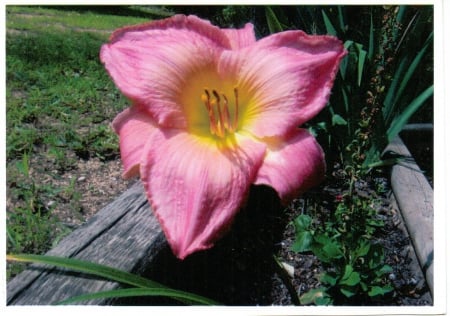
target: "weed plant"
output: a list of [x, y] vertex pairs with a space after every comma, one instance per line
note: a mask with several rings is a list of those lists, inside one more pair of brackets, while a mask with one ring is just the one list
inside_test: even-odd
[[432, 7], [382, 6], [355, 7], [351, 6], [333, 6], [329, 7], [298, 7], [289, 11], [281, 7], [265, 7], [265, 13], [269, 31], [274, 32], [296, 27], [314, 33], [335, 35], [342, 39], [349, 54], [342, 62], [328, 107], [310, 126], [325, 148], [328, 163], [341, 170], [346, 188], [340, 202], [333, 213], [320, 225], [315, 224], [315, 218], [307, 214], [300, 215], [294, 222], [297, 238], [292, 250], [299, 252], [313, 252], [325, 268], [325, 273], [320, 276], [321, 287], [309, 291], [300, 297], [301, 303], [322, 305], [335, 304], [355, 304], [373, 299], [379, 299], [393, 290], [386, 275], [392, 268], [384, 264], [384, 250], [374, 239], [377, 229], [384, 226], [383, 221], [377, 219], [375, 204], [377, 200], [373, 198], [364, 198], [354, 193], [355, 185], [376, 168], [397, 162], [401, 157], [383, 157], [383, 151], [387, 144], [396, 137], [406, 123], [423, 107], [429, 112], [433, 105], [429, 99], [433, 95], [432, 70]]

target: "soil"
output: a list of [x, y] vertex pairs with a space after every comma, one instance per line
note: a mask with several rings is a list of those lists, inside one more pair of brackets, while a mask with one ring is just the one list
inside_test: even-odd
[[[154, 280], [175, 288], [203, 295], [224, 304], [242, 306], [293, 305], [292, 292], [298, 296], [320, 285], [318, 274], [325, 270], [318, 259], [312, 253], [298, 254], [290, 249], [295, 239], [295, 233], [290, 221], [306, 210], [306, 201], [313, 199], [320, 202], [318, 212], [332, 212], [337, 197], [343, 193], [341, 186], [336, 179], [328, 179], [324, 184], [300, 198], [295, 200], [286, 208], [281, 207], [275, 192], [270, 188], [262, 186], [253, 187], [247, 205], [238, 215], [230, 232], [211, 249], [191, 255], [183, 261], [176, 260], [168, 248], [161, 252], [145, 275]], [[375, 194], [373, 187], [376, 182], [385, 186], [386, 192], [380, 197], [379, 216], [384, 219], [385, 225], [377, 234], [375, 242], [384, 245], [386, 261], [393, 269], [389, 276], [395, 291], [377, 300], [364, 300], [354, 301], [346, 305], [365, 306], [371, 305], [394, 306], [403, 306], [432, 305], [432, 299], [405, 228], [385, 177], [379, 177], [360, 183], [358, 193], [365, 196]], [[134, 298], [118, 300], [114, 304], [123, 305], [173, 305], [174, 301], [162, 299]], [[274, 253], [282, 262], [294, 268], [294, 275], [291, 277], [274, 265]], [[293, 288], [286, 284], [291, 283]]]

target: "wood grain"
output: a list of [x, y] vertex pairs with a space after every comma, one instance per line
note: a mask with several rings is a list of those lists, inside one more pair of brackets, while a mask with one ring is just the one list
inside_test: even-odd
[[[149, 206], [141, 183], [137, 182], [114, 201], [101, 210], [85, 224], [61, 241], [57, 246], [47, 253], [49, 255], [71, 257], [98, 263], [121, 269], [129, 272], [138, 273], [144, 270], [161, 249], [167, 246], [166, 241], [159, 224]], [[7, 305], [47, 305], [77, 295], [118, 288], [119, 284], [80, 274], [38, 265], [31, 265], [28, 269], [11, 280], [7, 286]], [[108, 304], [108, 301], [92, 300], [81, 304]]]
[[389, 145], [386, 150], [394, 152], [406, 158], [401, 162], [393, 166], [391, 176], [391, 185], [398, 204], [405, 222], [417, 256], [421, 266], [424, 271], [431, 293], [433, 293], [433, 251], [434, 247], [433, 238], [434, 232], [433, 228], [434, 216], [433, 190], [430, 184], [414, 160], [406, 146], [400, 138], [396, 137]]

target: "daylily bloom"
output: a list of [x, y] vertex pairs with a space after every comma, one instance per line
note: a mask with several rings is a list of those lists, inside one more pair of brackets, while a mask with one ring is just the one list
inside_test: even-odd
[[256, 41], [252, 23], [240, 29], [221, 29], [195, 16], [176, 15], [170, 18], [119, 29], [113, 33], [108, 44], [102, 46], [100, 56], [108, 72], [121, 92], [132, 101], [132, 105], [117, 116], [113, 122], [113, 127], [120, 137], [120, 149], [126, 178], [140, 175], [150, 203], [176, 256], [181, 259], [194, 252], [212, 247], [215, 241], [225, 233], [245, 201], [251, 185], [267, 185], [274, 188], [283, 202], [287, 202], [321, 181], [325, 170], [324, 155], [322, 149], [307, 131], [299, 127], [314, 116], [326, 105], [340, 61], [346, 53], [341, 42], [332, 36], [310, 36], [301, 31], [285, 31]]

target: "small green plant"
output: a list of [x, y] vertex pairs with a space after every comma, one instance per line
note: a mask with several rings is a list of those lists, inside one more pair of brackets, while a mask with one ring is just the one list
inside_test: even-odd
[[391, 267], [384, 264], [384, 256], [382, 246], [374, 242], [374, 234], [378, 227], [383, 226], [383, 222], [376, 217], [376, 210], [370, 202], [358, 197], [353, 197], [348, 201], [344, 200], [338, 204], [335, 213], [331, 215], [322, 223], [315, 223], [310, 215], [303, 214], [297, 217], [293, 223], [296, 233], [296, 240], [292, 247], [294, 252], [312, 252], [323, 264], [325, 271], [319, 278], [322, 286], [311, 290], [301, 296], [300, 300], [302, 304], [328, 305], [333, 304], [345, 304], [364, 301], [369, 298], [380, 297], [394, 290], [386, 277], [387, 273], [391, 272]]

